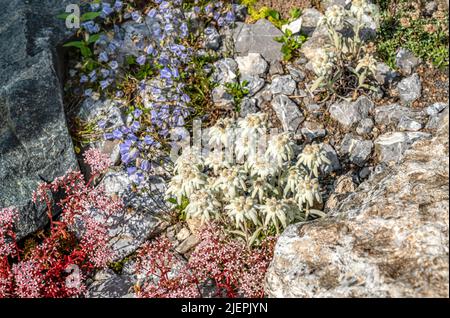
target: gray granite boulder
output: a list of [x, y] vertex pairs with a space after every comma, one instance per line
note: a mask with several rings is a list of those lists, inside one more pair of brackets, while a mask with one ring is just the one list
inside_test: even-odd
[[396, 55], [395, 60], [396, 66], [406, 75], [411, 75], [414, 70], [420, 63], [420, 59], [414, 56], [414, 54], [410, 51], [406, 49], [402, 48], [400, 48]]
[[51, 181], [56, 177], [63, 175], [68, 169], [77, 169], [78, 166], [74, 155], [72, 142], [68, 131], [64, 112], [62, 87], [63, 77], [63, 63], [58, 46], [68, 39], [72, 31], [66, 28], [63, 21], [57, 19], [56, 15], [64, 11], [67, 4], [78, 2], [65, 0], [24, 1], [13, 0], [2, 3], [0, 18], [2, 22], [0, 37], [0, 197], [0, 207], [17, 206], [21, 212], [17, 227], [19, 239], [46, 225], [47, 218], [43, 207], [36, 207], [31, 201], [31, 196], [38, 183], [44, 181]]
[[133, 288], [137, 280], [131, 275], [124, 274], [120, 275], [116, 273], [110, 269], [106, 269], [100, 271], [96, 273], [91, 284], [89, 284], [88, 289], [87, 298], [133, 298], [135, 297]]
[[250, 53], [245, 56], [236, 57], [235, 59], [238, 65], [239, 72], [241, 76], [264, 76], [268, 68], [268, 64], [260, 54], [256, 53]]
[[[247, 95], [248, 97], [252, 97], [253, 96], [263, 88], [265, 84], [265, 80], [259, 77], [254, 75], [249, 75], [251, 76], [242, 76], [241, 79], [241, 86], [242, 86], [246, 88], [248, 91]], [[244, 86], [244, 81], [246, 85]]]
[[161, 176], [152, 176], [148, 183], [148, 191], [144, 194], [140, 194], [131, 190], [132, 182], [125, 171], [119, 172], [108, 172], [100, 183], [104, 188], [108, 195], [115, 195], [122, 198], [125, 206], [124, 210], [111, 217], [108, 224], [111, 246], [115, 254], [115, 260], [119, 260], [133, 252], [147, 239], [155, 236], [161, 232], [167, 225], [162, 218], [163, 214], [168, 210], [164, 199], [165, 187], [165, 183]]
[[401, 106], [398, 104], [389, 104], [391, 105], [380, 106], [375, 108], [374, 113], [374, 118], [376, 123], [380, 125], [391, 126], [397, 126], [401, 119], [405, 117], [412, 119], [418, 122], [423, 123], [426, 119], [426, 115], [424, 112], [411, 109], [410, 107]]
[[278, 60], [282, 60], [283, 58], [281, 51], [282, 44], [275, 41], [274, 38], [277, 37], [282, 36], [282, 32], [266, 19], [260, 19], [254, 24], [247, 24], [240, 22], [236, 23], [233, 36], [235, 45], [235, 51], [240, 55], [246, 55], [249, 53], [258, 53], [262, 55], [266, 61], [271, 63]]
[[361, 120], [368, 117], [369, 113], [373, 112], [374, 106], [372, 101], [365, 96], [361, 96], [354, 102], [349, 102], [345, 101], [334, 104], [330, 106], [329, 111], [331, 118], [337, 121], [345, 128], [349, 128]]
[[308, 8], [304, 10], [303, 10], [301, 18], [302, 19], [301, 32], [310, 37], [317, 27], [319, 23], [319, 22], [323, 15], [317, 9], [313, 8]]
[[248, 114], [255, 113], [258, 111], [256, 104], [257, 103], [255, 98], [250, 98], [246, 97], [242, 99], [240, 105], [240, 116], [245, 118]]
[[294, 80], [291, 75], [286, 75], [282, 76], [277, 76], [273, 77], [271, 85], [271, 91], [273, 95], [280, 94], [288, 95], [292, 95], [294, 92], [297, 86], [296, 82]]
[[405, 78], [401, 81], [399, 83], [397, 87], [401, 102], [407, 104], [413, 102], [421, 97], [421, 92], [422, 88], [421, 81], [418, 74], [415, 73], [409, 77]]
[[372, 141], [368, 140], [363, 140], [363, 139], [352, 134], [346, 134], [344, 138], [341, 143], [339, 151], [341, 155], [348, 155], [350, 161], [358, 166], [362, 167], [370, 157], [372, 151], [373, 145]]
[[337, 201], [325, 219], [290, 225], [278, 239], [271, 264], [266, 275], [265, 290], [268, 297], [305, 298], [394, 298], [449, 297], [449, 260], [448, 256], [449, 236], [449, 192], [448, 117], [445, 126], [439, 125], [439, 134], [433, 139], [420, 141], [407, 151], [401, 163], [380, 172], [374, 171], [369, 178], [345, 198]]
[[425, 128], [432, 131], [436, 130], [439, 126], [442, 121], [444, 120], [448, 120], [449, 115], [449, 111], [448, 104], [441, 103], [446, 106], [440, 112], [435, 115], [431, 116], [428, 121]]
[[300, 125], [305, 119], [297, 104], [290, 99], [285, 95], [280, 94], [274, 97], [272, 101], [272, 106], [275, 112], [283, 127], [284, 131], [296, 133]]
[[395, 163], [400, 161], [403, 157], [404, 152], [411, 147], [414, 142], [421, 139], [426, 139], [431, 137], [431, 135], [427, 133], [421, 132], [391, 132], [379, 136], [374, 142], [375, 148], [375, 153], [379, 161], [389, 164]]

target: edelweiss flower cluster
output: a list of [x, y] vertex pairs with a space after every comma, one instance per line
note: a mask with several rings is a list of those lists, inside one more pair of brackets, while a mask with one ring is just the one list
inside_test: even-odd
[[336, 55], [332, 49], [328, 48], [329, 49], [324, 49], [318, 50], [317, 54], [318, 53], [312, 61], [312, 65], [313, 69], [317, 76], [322, 77], [328, 76], [332, 76], [332, 72], [334, 67], [336, 63]]
[[[371, 88], [367, 83], [368, 78], [373, 77], [376, 71], [376, 61], [372, 54], [368, 52], [361, 37], [361, 31], [366, 27], [370, 20], [376, 24], [378, 17], [378, 13], [375, 6], [369, 3], [365, 0], [352, 1], [351, 7], [347, 9], [339, 5], [334, 5], [328, 8], [320, 21], [320, 25], [325, 27], [329, 38], [329, 44], [319, 50], [311, 61], [313, 70], [318, 77], [309, 90], [314, 91], [320, 87], [324, 87], [335, 93], [342, 90], [341, 84], [351, 82], [357, 83], [355, 87], [345, 88], [343, 97], [348, 96], [351, 90], [357, 90], [361, 88]], [[340, 32], [345, 29], [352, 29], [353, 37], [345, 36]], [[352, 76], [357, 80], [342, 77], [345, 76]]]
[[342, 26], [346, 17], [346, 11], [342, 6], [338, 5], [333, 5], [326, 10], [325, 14], [324, 19], [327, 23], [336, 28]]
[[[180, 205], [184, 197], [190, 201], [185, 210], [187, 218], [199, 218], [204, 222], [214, 219], [223, 221], [232, 227], [235, 233], [240, 234], [248, 240], [253, 242], [261, 231], [277, 231], [298, 220], [305, 220], [315, 204], [322, 201], [320, 191], [318, 177], [320, 167], [330, 164], [320, 144], [306, 145], [295, 162], [294, 157], [293, 143], [288, 133], [278, 133], [266, 138], [267, 126], [266, 114], [256, 113], [239, 120], [222, 120], [209, 130], [210, 144], [216, 145], [208, 155], [192, 159], [193, 149], [187, 150], [175, 162], [175, 175], [170, 182], [166, 194], [168, 198], [176, 198]], [[234, 139], [234, 156], [224, 156], [222, 148], [224, 144], [229, 146]], [[267, 140], [267, 146], [262, 146], [263, 140]]]

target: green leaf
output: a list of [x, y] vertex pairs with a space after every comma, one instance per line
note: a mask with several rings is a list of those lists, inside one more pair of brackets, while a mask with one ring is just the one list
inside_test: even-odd
[[79, 49], [81, 50], [81, 54], [85, 57], [89, 57], [92, 56], [92, 52], [89, 47], [85, 46], [83, 46]]
[[87, 42], [89, 44], [96, 42], [100, 37], [100, 34], [93, 34], [95, 35], [90, 35]]
[[177, 202], [176, 198], [170, 198], [166, 200], [168, 201], [167, 202], [174, 204], [177, 204]]
[[280, 43], [284, 43], [284, 38], [282, 37], [275, 37], [274, 39], [275, 41]]
[[92, 20], [99, 16], [100, 16], [100, 12], [88, 12], [84, 14], [80, 17], [80, 21], [82, 22]]
[[85, 47], [85, 43], [81, 41], [74, 41], [66, 43], [62, 46], [65, 47], [76, 47], [80, 49], [83, 47]]
[[280, 20], [281, 19], [281, 15], [280, 14], [277, 10], [271, 9], [268, 11], [268, 15], [272, 18], [276, 20]]
[[262, 230], [262, 227], [258, 227], [250, 238], [248, 244], [249, 246], [253, 245], [254, 241], [255, 242]]
[[90, 71], [94, 70], [95, 66], [95, 62], [91, 59], [88, 59], [85, 65], [86, 69], [90, 72]]
[[63, 13], [59, 14], [55, 17], [62, 20], [66, 20], [67, 18], [70, 14], [71, 13]]
[[295, 8], [290, 10], [290, 16], [292, 20], [294, 20], [300, 17], [302, 13], [301, 9], [297, 8]]

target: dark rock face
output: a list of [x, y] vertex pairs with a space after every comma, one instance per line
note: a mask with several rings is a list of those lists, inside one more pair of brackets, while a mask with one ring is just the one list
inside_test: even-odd
[[31, 195], [39, 182], [52, 180], [69, 169], [76, 169], [77, 165], [67, 127], [63, 108], [61, 74], [61, 62], [58, 58], [56, 46], [70, 36], [70, 31], [65, 27], [64, 22], [57, 19], [56, 15], [64, 11], [67, 4], [76, 2], [65, 0], [33, 0], [27, 1], [14, 0], [3, 2], [0, 18], [2, 22], [0, 37], [0, 187], [0, 207], [17, 206], [20, 210], [20, 219], [18, 225], [19, 238], [29, 234], [45, 224], [46, 220], [45, 212], [31, 203]]

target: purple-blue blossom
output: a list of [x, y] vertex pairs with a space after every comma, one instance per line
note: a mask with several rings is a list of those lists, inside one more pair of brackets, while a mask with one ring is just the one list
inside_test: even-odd
[[166, 67], [165, 67], [160, 71], [160, 74], [161, 78], [166, 79], [170, 79], [172, 76], [171, 70]]
[[146, 62], [146, 56], [144, 55], [139, 56], [136, 60], [136, 62], [140, 65], [144, 65]]
[[123, 2], [119, 0], [116, 0], [114, 4], [114, 8], [116, 11], [120, 11], [123, 6]]
[[113, 9], [109, 3], [102, 3], [102, 14], [105, 16], [109, 16], [112, 12], [113, 14]]
[[102, 51], [99, 55], [99, 59], [98, 57], [99, 62], [107, 62], [108, 60], [108, 54], [104, 51]]
[[133, 11], [131, 14], [131, 18], [136, 22], [140, 22], [142, 17], [141, 18], [141, 14], [137, 11]]
[[109, 66], [110, 66], [112, 70], [116, 70], [117, 69], [119, 65], [117, 61], [113, 60], [115, 61], [111, 61], [109, 64]]
[[89, 80], [87, 76], [86, 75], [82, 75], [80, 78], [80, 83], [84, 83], [88, 81]]

